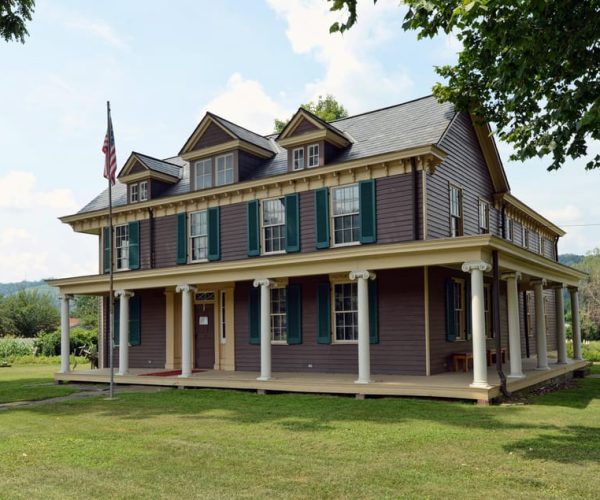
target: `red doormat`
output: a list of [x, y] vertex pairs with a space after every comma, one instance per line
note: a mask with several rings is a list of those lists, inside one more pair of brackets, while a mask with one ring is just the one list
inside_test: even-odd
[[[176, 376], [181, 375], [182, 371], [180, 370], [174, 370], [170, 371], [156, 372], [142, 374], [139, 376], [154, 376], [165, 377]], [[193, 368], [192, 373], [197, 373], [206, 371], [207, 370], [199, 369], [194, 369]]]

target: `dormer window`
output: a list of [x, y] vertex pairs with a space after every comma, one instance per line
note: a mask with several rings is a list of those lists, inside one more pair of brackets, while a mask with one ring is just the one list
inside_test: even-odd
[[310, 168], [315, 167], [319, 165], [319, 144], [314, 144], [309, 146], [308, 147], [308, 167]]
[[212, 158], [208, 158], [195, 162], [195, 189], [204, 189], [212, 187]]
[[134, 203], [138, 202], [138, 184], [131, 184], [130, 187], [130, 203]]
[[304, 149], [302, 146], [301, 148], [297, 148], [293, 150], [293, 170], [300, 170], [304, 168]]
[[216, 157], [216, 185], [219, 186], [228, 184], [232, 184], [234, 182], [233, 161], [233, 153], [228, 154]]
[[148, 181], [143, 181], [139, 183], [139, 201], [144, 201], [148, 200]]

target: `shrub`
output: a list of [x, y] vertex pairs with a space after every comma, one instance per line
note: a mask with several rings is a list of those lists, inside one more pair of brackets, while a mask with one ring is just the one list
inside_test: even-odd
[[11, 338], [0, 338], [0, 359], [11, 359], [15, 357], [31, 355], [33, 354], [33, 339]]
[[[88, 349], [97, 348], [97, 330], [88, 330], [81, 328], [73, 328], [70, 334], [70, 354], [79, 354], [82, 347]], [[60, 354], [61, 344], [61, 335], [60, 331], [51, 332], [40, 334], [35, 340], [34, 344], [37, 354], [44, 356], [56, 356]]]
[[[589, 341], [591, 342], [582, 343], [582, 355], [585, 360], [596, 362], [600, 362], [600, 341]], [[571, 357], [573, 356], [573, 346], [571, 342], [567, 343], [567, 348], [568, 356]]]

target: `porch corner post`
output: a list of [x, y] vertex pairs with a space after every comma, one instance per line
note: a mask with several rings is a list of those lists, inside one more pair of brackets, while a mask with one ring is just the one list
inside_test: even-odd
[[557, 364], [567, 364], [566, 341], [564, 315], [564, 300], [563, 295], [564, 285], [561, 284], [554, 289], [555, 295], [555, 302], [557, 323], [556, 324], [557, 360]]
[[119, 299], [119, 370], [117, 375], [123, 376], [128, 374], [129, 368], [129, 300], [135, 293], [125, 290], [119, 290], [115, 292], [115, 297]]
[[358, 378], [354, 383], [361, 384], [367, 384], [371, 382], [370, 358], [369, 308], [368, 281], [375, 279], [375, 274], [366, 271], [354, 271], [349, 274], [349, 279], [357, 281], [358, 319]]
[[484, 298], [483, 273], [491, 271], [491, 265], [483, 261], [469, 261], [462, 264], [462, 271], [471, 273], [471, 299], [472, 331], [473, 355], [473, 381], [469, 387], [486, 389], [490, 388], [488, 381], [486, 347]]
[[578, 289], [575, 287], [569, 287], [569, 291], [571, 299], [572, 319], [572, 329], [573, 351], [573, 358], [576, 360], [582, 360], [581, 339], [581, 334], [579, 312]]
[[535, 306], [536, 339], [537, 370], [549, 370], [547, 351], [546, 326], [545, 318], [543, 288], [546, 282], [543, 278], [532, 282], [534, 286]]
[[516, 272], [504, 274], [502, 277], [507, 283], [507, 299], [508, 321], [509, 347], [510, 371], [509, 378], [516, 379], [524, 378], [522, 367], [522, 362], [520, 332], [519, 305], [518, 298], [518, 281], [521, 277], [521, 273]]
[[61, 366], [60, 373], [68, 373], [70, 370], [70, 322], [69, 307], [70, 301], [74, 296], [67, 294], [63, 294], [60, 296], [61, 304]]
[[274, 284], [268, 279], [255, 279], [252, 285], [256, 288], [260, 287], [260, 344], [261, 366], [261, 372], [257, 380], [262, 381], [266, 381], [271, 380], [272, 376], [271, 367], [271, 286]]
[[181, 362], [181, 378], [187, 378], [191, 376], [192, 372], [192, 347], [193, 325], [192, 317], [193, 293], [197, 290], [194, 286], [186, 284], [176, 286], [176, 292], [182, 293], [182, 326], [181, 339], [182, 343]]

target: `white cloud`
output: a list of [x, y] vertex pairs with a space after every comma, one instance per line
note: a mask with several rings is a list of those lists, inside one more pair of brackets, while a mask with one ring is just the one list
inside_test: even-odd
[[395, 67], [384, 67], [373, 55], [373, 51], [385, 42], [389, 42], [400, 32], [404, 9], [400, 9], [396, 1], [388, 0], [377, 2], [376, 6], [371, 2], [364, 2], [359, 5], [359, 22], [343, 35], [330, 33], [329, 28], [332, 23], [340, 19], [340, 15], [329, 12], [329, 4], [320, 0], [268, 0], [269, 5], [288, 23], [286, 34], [295, 53], [312, 56], [326, 69], [323, 77], [306, 84], [305, 90], [309, 99], [314, 99], [320, 95], [332, 94], [355, 114], [382, 105], [394, 104], [405, 100], [412, 85], [412, 81], [406, 70], [399, 65]]
[[68, 16], [64, 23], [65, 26], [72, 29], [83, 32], [91, 36], [99, 39], [107, 44], [119, 49], [128, 49], [129, 47], [128, 43], [107, 23], [100, 19], [91, 19], [78, 15], [74, 16]]
[[70, 189], [59, 189], [46, 191], [36, 190], [36, 177], [31, 172], [19, 171], [11, 171], [0, 178], [0, 208], [21, 210], [33, 208], [51, 209], [52, 212], [61, 213], [73, 213], [77, 208], [77, 204]]
[[206, 111], [210, 111], [244, 127], [259, 133], [269, 133], [273, 131], [273, 122], [275, 118], [286, 118], [293, 112], [270, 97], [258, 81], [244, 79], [239, 73], [234, 73], [230, 77], [224, 90], [218, 95], [207, 103], [202, 110], [200, 119]]

